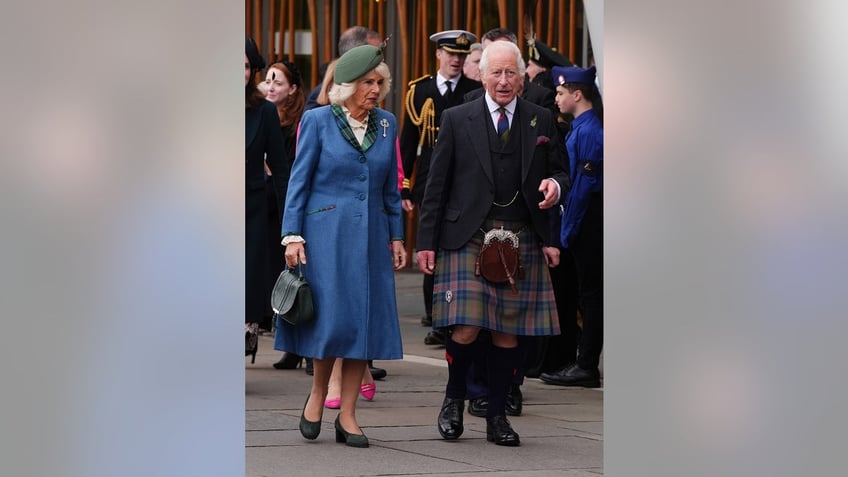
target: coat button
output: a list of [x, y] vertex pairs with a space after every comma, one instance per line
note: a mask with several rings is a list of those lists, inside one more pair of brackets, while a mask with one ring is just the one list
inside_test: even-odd
[[359, 195], [359, 200], [360, 200], [364, 201], [366, 197], [366, 194], [362, 193], [360, 194]]
[[366, 176], [364, 174], [360, 174], [358, 178], [360, 180], [358, 181], [364, 182], [366, 180]]
[[364, 156], [360, 156], [359, 161], [361, 163], [365, 163], [366, 161], [366, 157]]

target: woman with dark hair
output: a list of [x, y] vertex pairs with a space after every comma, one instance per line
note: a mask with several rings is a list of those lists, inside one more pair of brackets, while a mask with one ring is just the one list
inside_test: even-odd
[[[279, 210], [283, 209], [289, 175], [279, 118], [275, 106], [266, 100], [256, 86], [255, 75], [266, 65], [253, 39], [246, 36], [245, 67], [246, 111], [245, 170], [246, 177], [245, 216], [245, 246], [246, 254], [245, 273], [245, 356], [251, 355], [254, 363], [258, 344], [258, 328], [266, 306], [265, 281], [269, 262], [267, 240], [267, 204], [265, 190], [265, 180], [273, 180]], [[266, 162], [271, 174], [270, 179], [264, 170]]]

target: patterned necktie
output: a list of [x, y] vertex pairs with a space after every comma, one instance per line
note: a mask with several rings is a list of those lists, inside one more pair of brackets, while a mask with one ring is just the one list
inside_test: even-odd
[[509, 129], [509, 122], [507, 117], [505, 108], [501, 107], [499, 109], [500, 115], [498, 119], [497, 126], [497, 133], [502, 143], [505, 143], [508, 137]]

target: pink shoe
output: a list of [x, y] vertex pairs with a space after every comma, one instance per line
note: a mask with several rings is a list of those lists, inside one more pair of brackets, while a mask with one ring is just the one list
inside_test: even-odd
[[340, 397], [335, 397], [337, 398], [329, 398], [325, 400], [325, 407], [329, 409], [340, 409]]
[[376, 383], [365, 384], [361, 385], [360, 389], [360, 393], [362, 397], [369, 401], [373, 400], [376, 392]]

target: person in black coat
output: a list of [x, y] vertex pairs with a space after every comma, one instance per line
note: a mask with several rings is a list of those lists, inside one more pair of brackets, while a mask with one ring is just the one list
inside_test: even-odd
[[[265, 190], [266, 180], [273, 180], [279, 210], [283, 210], [289, 175], [279, 116], [273, 103], [266, 101], [263, 94], [256, 88], [255, 76], [265, 65], [254, 40], [247, 36], [246, 41], [245, 64], [246, 111], [245, 162], [246, 193], [245, 200], [245, 249], [246, 253], [245, 274], [245, 356], [251, 355], [254, 363], [258, 344], [258, 328], [263, 316], [266, 303], [265, 284], [268, 263], [267, 228], [267, 204]], [[273, 175], [269, 178], [264, 169], [265, 162]]]

